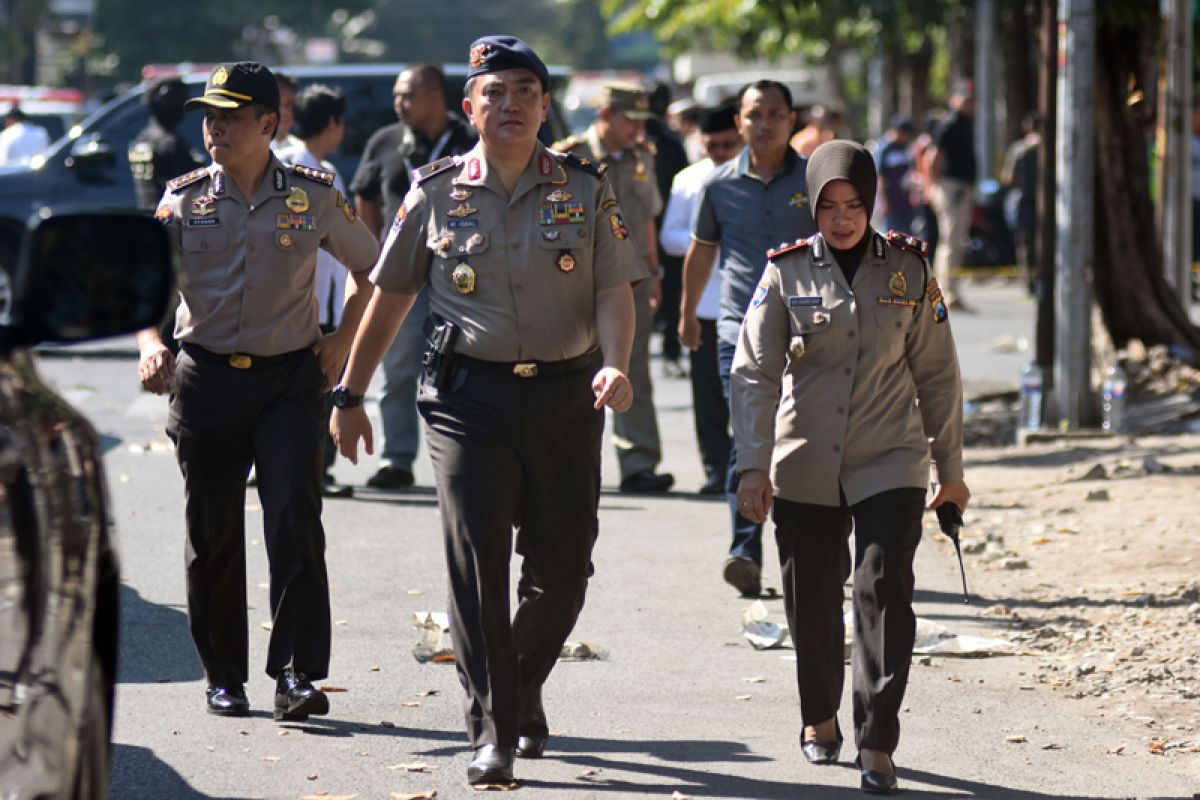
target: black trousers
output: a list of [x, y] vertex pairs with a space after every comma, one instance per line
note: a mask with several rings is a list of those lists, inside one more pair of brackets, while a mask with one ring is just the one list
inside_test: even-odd
[[695, 429], [703, 466], [707, 477], [713, 474], [724, 475], [728, 466], [731, 443], [729, 431], [729, 408], [725, 399], [717, 352], [716, 320], [700, 319], [701, 345], [699, 349], [690, 352], [690, 375]]
[[185, 556], [189, 621], [192, 637], [210, 684], [243, 684], [248, 679], [248, 647], [245, 550], [245, 508], [246, 480], [251, 464], [255, 464], [270, 571], [270, 606], [272, 622], [265, 673], [275, 678], [290, 664], [313, 680], [327, 677], [330, 648], [330, 612], [319, 482], [324, 444], [325, 399], [322, 394], [323, 379], [316, 356], [308, 349], [248, 370], [235, 369], [218, 358], [201, 358], [184, 350], [179, 355], [167, 429], [185, 482], [187, 542]]
[[881, 492], [854, 505], [835, 507], [797, 503], [775, 498], [773, 514], [785, 593], [785, 608], [797, 656], [797, 676], [803, 725], [814, 725], [836, 716], [843, 690], [843, 584], [852, 572], [848, 542], [852, 527], [855, 535], [853, 582], [854, 642], [852, 654], [854, 731], [857, 747], [893, 753], [899, 741], [899, 713], [906, 688], [915, 634], [915, 616], [912, 610], [914, 581], [912, 565], [921, 536], [925, 496], [924, 489], [904, 488]]
[[[605, 414], [594, 409], [590, 367], [555, 378], [529, 378], [460, 368], [446, 388], [435, 394], [422, 385], [418, 403], [435, 472], [449, 575], [449, 614], [460, 680], [466, 692], [465, 718], [472, 747], [490, 744], [513, 747], [519, 734], [544, 735], [549, 731], [541, 706], [541, 689], [582, 609], [591, 568], [590, 558], [597, 535], [601, 440]], [[515, 551], [523, 557], [517, 610], [510, 620], [509, 567], [515, 529]]]
[[680, 358], [682, 349], [678, 336], [678, 330], [682, 292], [682, 276], [683, 258], [669, 255], [659, 247], [659, 259], [663, 272], [661, 287], [661, 296], [656, 315], [656, 320], [662, 331], [662, 354], [666, 359], [674, 361]]

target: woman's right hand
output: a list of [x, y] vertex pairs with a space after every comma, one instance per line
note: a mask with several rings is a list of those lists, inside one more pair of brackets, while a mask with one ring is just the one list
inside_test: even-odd
[[757, 524], [761, 524], [766, 521], [773, 502], [773, 488], [768, 472], [760, 469], [751, 469], [741, 472], [737, 491], [738, 511], [743, 517]]

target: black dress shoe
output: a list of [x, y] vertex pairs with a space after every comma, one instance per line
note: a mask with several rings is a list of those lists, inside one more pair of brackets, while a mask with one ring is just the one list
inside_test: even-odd
[[327, 696], [313, 686], [303, 673], [296, 672], [290, 666], [278, 677], [275, 698], [275, 707], [273, 717], [275, 721], [303, 721], [311, 715], [323, 715], [329, 712], [329, 702]]
[[366, 485], [371, 488], [386, 490], [397, 490], [412, 487], [415, 481], [413, 473], [409, 470], [394, 467], [386, 464], [367, 480]]
[[802, 751], [809, 763], [820, 765], [827, 765], [837, 763], [842, 743], [841, 741], [828, 741], [810, 740], [802, 742]]
[[738, 590], [742, 597], [758, 597], [761, 593], [761, 568], [753, 559], [747, 556], [732, 556], [726, 560], [723, 570], [723, 577], [726, 582]]
[[548, 737], [543, 735], [523, 735], [519, 736], [515, 754], [518, 758], [535, 759], [542, 758], [548, 743]]
[[250, 706], [242, 685], [237, 684], [224, 687], [210, 684], [206, 689], [206, 706], [208, 713], [221, 716], [247, 716], [250, 710]]
[[898, 782], [894, 772], [889, 773], [863, 768], [861, 762], [861, 757], [857, 757], [856, 762], [861, 772], [860, 788], [867, 793], [894, 795], [898, 790]]
[[471, 785], [492, 784], [511, 784], [513, 780], [513, 749], [490, 744], [477, 747], [467, 770], [468, 781]]
[[699, 489], [698, 493], [703, 496], [722, 496], [726, 493], [725, 484], [725, 476], [723, 472], [714, 472], [708, 475], [704, 483]]
[[337, 483], [332, 475], [327, 473], [323, 475], [321, 483], [321, 493], [323, 497], [330, 498], [348, 498], [353, 497], [353, 487], [349, 485]]
[[652, 470], [648, 469], [629, 475], [620, 482], [620, 491], [627, 493], [660, 493], [668, 491], [674, 485], [674, 476], [668, 473], [656, 473]]

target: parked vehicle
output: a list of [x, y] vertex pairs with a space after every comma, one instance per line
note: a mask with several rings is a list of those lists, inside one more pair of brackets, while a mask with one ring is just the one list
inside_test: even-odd
[[109, 751], [118, 646], [118, 566], [98, 435], [89, 423], [41, 380], [29, 348], [43, 342], [77, 342], [134, 331], [160, 322], [172, 287], [172, 253], [165, 229], [148, 217], [134, 213], [50, 214], [27, 233], [9, 312], [0, 316], [0, 796], [46, 800], [107, 798]]
[[[26, 219], [43, 207], [70, 203], [88, 207], [135, 209], [136, 205], [127, 154], [129, 143], [147, 123], [150, 113], [141, 100], [148, 84], [144, 83], [106, 103], [49, 148], [33, 168], [0, 168], [0, 266], [11, 272]], [[301, 87], [317, 82], [340, 89], [347, 98], [346, 133], [341, 147], [328, 158], [349, 183], [367, 140], [379, 127], [396, 122], [391, 89], [404, 64], [386, 64], [283, 67], [278, 69], [297, 79]], [[459, 108], [468, 69], [467, 65], [445, 65], [450, 109]], [[568, 135], [556, 102], [552, 101], [550, 118], [541, 135], [546, 143]], [[203, 152], [199, 113], [187, 116], [179, 131], [198, 151]], [[201, 95], [208, 70], [182, 72], [178, 76]], [[552, 92], [565, 86], [570, 72], [562, 68], [551, 68]]]

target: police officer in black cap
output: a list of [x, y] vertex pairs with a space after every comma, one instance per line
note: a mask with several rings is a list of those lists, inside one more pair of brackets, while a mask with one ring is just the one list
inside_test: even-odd
[[[244, 531], [246, 478], [252, 463], [256, 468], [271, 578], [269, 594], [272, 623], [265, 672], [276, 680], [274, 711], [276, 720], [300, 720], [329, 711], [328, 699], [311, 682], [326, 677], [330, 654], [330, 613], [320, 489], [327, 389], [339, 376], [369, 293], [368, 272], [378, 252], [377, 241], [333, 184], [333, 174], [298, 165], [282, 165], [269, 148], [279, 120], [279, 90], [271, 71], [258, 63], [219, 64], [211, 74], [202, 97], [188, 101], [187, 108], [204, 108], [203, 139], [214, 163], [170, 181], [155, 214], [167, 227], [180, 258], [182, 275], [174, 332], [182, 347], [176, 361], [152, 328], [139, 333], [141, 380], [149, 391], [171, 394], [167, 433], [172, 439], [185, 484], [186, 560], [189, 625], [208, 683], [205, 708], [212, 714], [241, 717], [250, 712], [243, 685], [249, 675]], [[349, 269], [352, 281], [339, 329], [322, 337], [314, 297], [317, 248], [326, 249]]]
[[[488, 36], [474, 42], [463, 110], [480, 135], [480, 144], [464, 155], [441, 159], [418, 170], [412, 188], [398, 212], [372, 278], [377, 284], [341, 386], [334, 390], [333, 432], [342, 453], [355, 461], [360, 437], [371, 452], [370, 423], [360, 404], [370, 378], [418, 293], [425, 287], [437, 325], [418, 402], [435, 471], [449, 571], [451, 627], [460, 679], [467, 693], [466, 720], [474, 752], [467, 776], [472, 785], [512, 783], [513, 757], [540, 758], [549, 740], [541, 690], [583, 606], [598, 523], [601, 439], [606, 405], [621, 413], [630, 407], [633, 392], [626, 374], [634, 326], [633, 284], [649, 275], [633, 247], [617, 201], [601, 170], [574, 155], [553, 153], [536, 140], [549, 105], [549, 73], [526, 43], [509, 36]], [[515, 618], [510, 613], [509, 568], [515, 528], [517, 550], [523, 557]]]
[[133, 178], [137, 207], [145, 211], [154, 211], [164, 193], [167, 181], [190, 172], [203, 165], [206, 160], [179, 135], [176, 129], [182, 120], [185, 112], [184, 106], [189, 93], [185, 84], [177, 78], [160, 79], [149, 86], [142, 99], [151, 112], [151, 119], [132, 141], [128, 150], [128, 159]]

